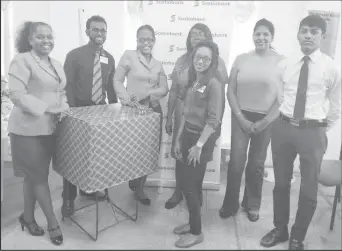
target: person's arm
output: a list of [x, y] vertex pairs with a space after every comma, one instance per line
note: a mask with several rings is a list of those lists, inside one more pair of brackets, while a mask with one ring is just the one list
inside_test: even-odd
[[158, 88], [156, 88], [148, 90], [148, 95], [150, 96], [150, 100], [153, 101], [157, 101], [159, 100], [166, 95], [169, 91], [167, 80], [167, 77], [163, 68], [163, 66], [162, 65], [159, 74]]
[[227, 90], [227, 98], [233, 114], [237, 119], [239, 123], [243, 130], [247, 133], [252, 133], [255, 131], [252, 127], [252, 122], [249, 121], [244, 117], [238, 104], [237, 97], [236, 99], [237, 93], [237, 85], [238, 65], [239, 61], [241, 57], [241, 55], [236, 58], [236, 59], [232, 67], [229, 78], [229, 82]]
[[113, 86], [117, 96], [119, 100], [120, 100], [122, 104], [129, 104], [131, 100], [130, 95], [124, 85], [125, 79], [130, 69], [130, 62], [128, 54], [126, 50], [125, 52], [121, 58], [115, 72], [113, 82]]
[[113, 80], [115, 72], [115, 61], [113, 57], [113, 65], [110, 71], [111, 71], [109, 75], [108, 80], [106, 87], [106, 89], [108, 101], [109, 104], [116, 103], [117, 103], [117, 97], [114, 88]]
[[71, 53], [69, 52], [66, 57], [64, 64], [64, 70], [66, 77], [66, 86], [65, 88], [67, 101], [70, 107], [75, 107], [76, 105], [76, 101], [74, 93], [74, 86], [76, 81], [77, 67], [77, 63], [75, 59], [75, 56]]
[[331, 85], [328, 91], [329, 108], [327, 118], [328, 125], [327, 126], [327, 130], [329, 130], [334, 126], [341, 116], [341, 77], [340, 73], [338, 69], [335, 69], [332, 75], [331, 80]]
[[221, 83], [215, 79], [210, 85], [208, 96], [209, 101], [208, 102], [208, 117], [206, 121], [206, 124], [197, 143], [198, 146], [203, 146], [211, 135], [211, 134], [215, 132], [216, 129], [222, 121], [221, 120], [223, 112], [223, 105], [224, 99], [222, 94], [221, 96], [222, 90], [222, 83]]
[[31, 74], [31, 70], [28, 64], [23, 56], [20, 54], [13, 59], [9, 68], [9, 97], [14, 105], [20, 108], [24, 111], [29, 113], [35, 116], [41, 116], [48, 111], [48, 104], [35, 96], [29, 93], [27, 88]]

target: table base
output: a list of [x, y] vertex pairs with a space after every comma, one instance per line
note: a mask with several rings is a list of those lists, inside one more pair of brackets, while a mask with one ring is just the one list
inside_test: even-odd
[[[92, 235], [87, 231], [70, 215], [71, 216], [66, 216], [62, 215], [62, 221], [64, 221], [64, 218], [68, 218], [74, 223], [84, 232], [94, 241], [97, 241], [99, 233], [108, 229], [118, 224], [123, 221], [130, 219], [133, 221], [136, 221], [138, 217], [138, 201], [136, 201], [136, 210], [135, 214], [131, 215], [130, 215], [123, 210], [114, 203], [112, 201], [109, 197], [108, 190], [109, 189], [105, 189], [105, 195], [103, 199], [98, 199], [98, 196], [96, 192], [95, 199], [95, 203], [90, 204], [74, 210], [74, 213], [82, 209], [89, 207], [93, 205], [96, 205], [96, 217], [95, 236]], [[115, 223], [101, 229], [99, 229], [99, 222], [98, 218], [99, 208], [99, 203], [101, 202], [105, 202], [111, 207], [114, 217], [116, 221]], [[125, 219], [119, 221], [117, 215], [115, 211], [116, 208], [120, 213], [126, 217]]]

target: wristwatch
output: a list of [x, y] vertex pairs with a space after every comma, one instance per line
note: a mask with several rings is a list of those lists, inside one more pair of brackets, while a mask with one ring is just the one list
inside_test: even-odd
[[197, 147], [202, 148], [204, 144], [204, 143], [198, 141], [196, 144]]

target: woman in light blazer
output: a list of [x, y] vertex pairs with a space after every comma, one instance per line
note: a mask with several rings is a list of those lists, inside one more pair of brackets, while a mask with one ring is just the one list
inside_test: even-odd
[[24, 212], [18, 217], [23, 231], [26, 226], [31, 236], [44, 236], [44, 230], [35, 222], [34, 213], [36, 201], [38, 202], [47, 220], [50, 239], [53, 244], [60, 245], [63, 241], [63, 236], [54, 212], [52, 204], [48, 181], [49, 168], [54, 151], [55, 140], [54, 132], [61, 112], [69, 109], [64, 91], [66, 80], [62, 65], [48, 55], [54, 47], [54, 40], [51, 27], [47, 24], [42, 22], [25, 22], [16, 39], [16, 47], [19, 53], [15, 56], [10, 65], [9, 72], [9, 82], [10, 98], [14, 105], [9, 118], [8, 128], [10, 139], [14, 172], [15, 176], [24, 178], [23, 190], [24, 194]]
[[[133, 102], [138, 102], [141, 104], [152, 108], [155, 112], [162, 113], [159, 100], [167, 94], [169, 90], [168, 88], [167, 79], [161, 62], [154, 59], [151, 53], [156, 39], [154, 29], [149, 25], [143, 25], [137, 29], [137, 50], [129, 50], [125, 51], [118, 64], [114, 78], [114, 88], [118, 97], [123, 105], [129, 105]], [[137, 199], [144, 205], [150, 205], [150, 199], [145, 194], [143, 190], [147, 176], [144, 176], [129, 182], [129, 186], [135, 193]], [[127, 90], [124, 85], [124, 83], [126, 77], [127, 79]]]

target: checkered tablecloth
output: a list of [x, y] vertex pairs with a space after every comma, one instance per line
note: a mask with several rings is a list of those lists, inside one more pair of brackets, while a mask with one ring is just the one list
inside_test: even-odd
[[72, 108], [71, 114], [64, 118], [57, 128], [57, 132], [56, 152], [53, 162], [53, 169], [62, 176], [75, 185], [88, 193], [98, 191], [118, 185], [129, 180], [143, 176], [158, 171], [159, 144], [160, 124], [160, 114], [153, 112], [149, 112], [142, 114], [140, 109], [115, 104], [113, 105], [106, 105]]

